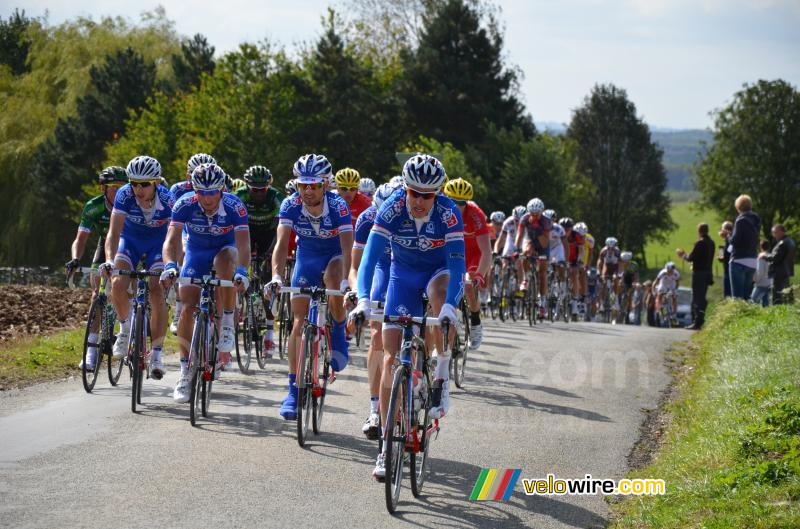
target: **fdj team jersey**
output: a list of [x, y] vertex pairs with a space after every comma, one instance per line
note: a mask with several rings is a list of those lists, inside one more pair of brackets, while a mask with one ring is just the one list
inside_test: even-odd
[[349, 208], [343, 198], [331, 192], [326, 192], [323, 196], [323, 211], [319, 217], [312, 216], [305, 207], [299, 194], [296, 193], [283, 201], [279, 215], [279, 225], [291, 227], [297, 235], [297, 243], [299, 251], [313, 253], [317, 252], [329, 254], [342, 251], [339, 237], [340, 233], [352, 231], [351, 216]]
[[104, 194], [93, 198], [86, 203], [81, 216], [79, 227], [79, 231], [89, 233], [97, 230], [102, 236], [107, 232], [109, 225], [111, 213], [108, 208]]
[[265, 194], [265, 200], [256, 203], [247, 187], [238, 190], [235, 194], [238, 199], [244, 204], [247, 210], [251, 232], [255, 232], [271, 230], [275, 230], [278, 225], [278, 217], [282, 203], [285, 198], [285, 196], [274, 188], [270, 187]]
[[[371, 206], [360, 214], [356, 222], [353, 249], [365, 249], [369, 234], [373, 226], [377, 212], [376, 206]], [[391, 246], [387, 245], [383, 255], [379, 261], [379, 265], [387, 270], [391, 262]]]
[[125, 215], [125, 220], [122, 235], [126, 237], [131, 237], [141, 240], [147, 240], [151, 237], [159, 237], [163, 240], [166, 236], [166, 231], [172, 215], [172, 209], [175, 203], [174, 196], [165, 186], [157, 186], [153, 206], [147, 210], [143, 210], [137, 202], [131, 184], [127, 184], [119, 189], [116, 196], [113, 213]]
[[248, 231], [248, 216], [246, 208], [235, 195], [228, 193], [223, 194], [217, 210], [213, 215], [207, 215], [198, 200], [197, 195], [191, 193], [184, 196], [175, 203], [171, 223], [185, 229], [188, 234], [187, 248], [208, 249], [235, 245], [235, 231]]
[[173, 194], [176, 200], [181, 198], [184, 195], [193, 192], [193, 187], [191, 181], [186, 180], [175, 183], [170, 189]]

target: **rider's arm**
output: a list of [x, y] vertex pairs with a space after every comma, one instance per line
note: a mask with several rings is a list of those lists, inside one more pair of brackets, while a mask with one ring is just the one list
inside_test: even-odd
[[500, 234], [497, 238], [495, 242], [494, 249], [494, 253], [501, 254], [504, 246], [505, 240], [507, 237], [507, 232], [502, 229]]
[[236, 230], [234, 235], [235, 239], [235, 244], [238, 251], [238, 265], [245, 268], [249, 268], [251, 256], [250, 237], [249, 229], [244, 229], [242, 230]]
[[348, 277], [348, 280], [352, 289], [352, 287], [357, 286], [358, 268], [362, 259], [364, 248], [354, 245], [351, 255], [351, 266]]
[[526, 216], [523, 216], [520, 222], [516, 232], [514, 247], [517, 248], [521, 248], [521, 244], [523, 239], [525, 227], [525, 223], [522, 221], [526, 221], [527, 213]]
[[375, 269], [389, 242], [389, 232], [384, 228], [375, 224], [369, 235], [358, 269], [357, 280], [358, 299], [368, 299], [370, 294]]
[[181, 245], [182, 224], [172, 222], [169, 226], [168, 230], [162, 250], [163, 259], [165, 263], [177, 263], [178, 259], [180, 255]]
[[478, 272], [485, 277], [488, 276], [492, 262], [492, 258], [491, 245], [488, 233], [476, 236], [476, 241], [481, 252], [481, 256], [478, 268]]
[[227, 201], [233, 207], [234, 213], [234, 221], [233, 219], [235, 244], [238, 252], [238, 267], [249, 268], [251, 256], [251, 248], [248, 211], [246, 207], [239, 198], [234, 195], [229, 198], [226, 194], [223, 199]]
[[343, 273], [346, 275], [351, 265], [351, 255], [353, 244], [353, 226], [351, 213], [346, 203], [343, 198], [338, 198], [338, 202], [336, 210], [333, 214], [334, 218], [334, 222], [337, 226], [339, 230], [339, 237], [343, 259]]
[[[287, 251], [289, 244], [289, 240], [293, 233], [291, 225], [279, 225], [277, 231], [275, 249], [272, 254], [272, 274], [274, 278], [277, 275], [282, 277], [284, 273], [287, 257]], [[281, 278], [285, 280], [286, 278]]]
[[110, 222], [105, 244], [105, 252], [107, 261], [114, 261], [117, 251], [120, 237], [124, 224], [126, 215], [115, 210], [111, 215]]
[[81, 259], [85, 251], [86, 243], [89, 237], [90, 233], [86, 231], [79, 229], [73, 242], [71, 248], [71, 259]]

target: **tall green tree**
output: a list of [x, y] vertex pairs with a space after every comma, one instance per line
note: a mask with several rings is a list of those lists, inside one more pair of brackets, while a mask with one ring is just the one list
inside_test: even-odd
[[407, 127], [415, 133], [451, 142], [459, 149], [463, 149], [469, 144], [478, 145], [484, 140], [488, 123], [502, 128], [521, 127], [529, 137], [534, 131], [530, 117], [524, 114], [524, 108], [517, 96], [519, 72], [503, 63], [503, 35], [495, 19], [490, 15], [483, 16], [474, 4], [461, 0], [447, 0], [435, 4], [432, 13], [425, 19], [418, 46], [414, 51], [404, 53], [405, 79], [402, 90], [406, 97]]
[[27, 59], [31, 43], [27, 35], [27, 30], [31, 24], [31, 19], [25, 16], [25, 11], [16, 10], [10, 15], [7, 21], [0, 17], [0, 64], [4, 64], [8, 66], [14, 75], [19, 75], [31, 70], [27, 64]]
[[194, 87], [199, 86], [202, 74], [213, 74], [215, 67], [214, 53], [215, 49], [202, 34], [195, 34], [192, 39], [185, 39], [181, 44], [181, 54], [173, 54], [172, 59], [172, 66], [175, 78], [175, 87], [181, 91], [187, 91]]
[[724, 218], [735, 215], [733, 204], [738, 194], [747, 193], [753, 197], [755, 209], [762, 218], [762, 227], [765, 238], [770, 238], [770, 228], [774, 223], [781, 222], [800, 225], [800, 92], [785, 80], [759, 81], [735, 93], [732, 103], [715, 112], [714, 142], [697, 166], [695, 171], [697, 186], [701, 193], [703, 203], [719, 212]]
[[567, 133], [568, 138], [575, 142], [577, 170], [592, 184], [592, 192], [587, 198], [585, 220], [596, 238], [617, 237], [623, 246], [641, 256], [647, 240], [660, 236], [674, 226], [669, 213], [670, 202], [666, 192], [667, 179], [662, 163], [663, 153], [651, 139], [649, 128], [636, 114], [635, 105], [629, 100], [625, 91], [612, 85], [596, 85], [581, 107], [574, 111]]

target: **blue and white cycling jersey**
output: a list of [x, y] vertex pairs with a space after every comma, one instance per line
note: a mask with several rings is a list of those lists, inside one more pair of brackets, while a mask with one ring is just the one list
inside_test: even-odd
[[[376, 206], [371, 206], [360, 214], [356, 221], [353, 248], [363, 250], [366, 246], [369, 234], [372, 229], [377, 211]], [[391, 246], [387, 245], [384, 253], [378, 262], [378, 266], [388, 270], [391, 263]]]
[[[433, 206], [426, 218], [416, 220], [411, 216], [403, 189], [398, 189], [379, 208], [362, 258], [358, 276], [358, 290], [359, 298], [369, 297], [375, 267], [385, 251], [386, 246], [391, 244], [392, 262], [391, 266], [390, 293], [394, 282], [403, 281], [403, 274], [422, 273], [427, 277], [414, 278], [414, 285], [408, 285], [408, 291], [420, 286], [439, 272], [446, 270], [450, 273], [446, 302], [457, 307], [463, 292], [463, 277], [465, 273], [465, 250], [462, 218], [455, 203], [445, 195], [437, 195]], [[387, 314], [391, 314], [390, 299], [387, 295]], [[418, 292], [411, 292], [409, 296], [418, 297]], [[408, 304], [415, 304], [413, 299], [408, 298]]]
[[279, 214], [279, 225], [291, 227], [295, 232], [297, 237], [298, 256], [302, 254], [341, 254], [340, 234], [353, 230], [350, 211], [344, 199], [334, 193], [326, 192], [323, 197], [323, 210], [321, 215], [318, 219], [310, 215], [305, 207], [299, 194], [294, 194], [283, 201]]
[[226, 246], [235, 246], [235, 231], [249, 231], [247, 209], [238, 197], [229, 193], [223, 193], [218, 209], [212, 216], [207, 215], [199, 202], [196, 194], [193, 192], [185, 195], [174, 204], [171, 223], [184, 229], [187, 234], [187, 252], [191, 249], [220, 249]]
[[193, 187], [191, 181], [185, 180], [176, 183], [171, 186], [170, 190], [173, 194], [176, 200], [180, 199], [186, 194], [193, 193]]
[[121, 237], [143, 241], [158, 238], [163, 242], [166, 237], [167, 228], [171, 218], [175, 200], [171, 192], [164, 186], [157, 186], [153, 207], [147, 212], [143, 211], [137, 202], [134, 193], [130, 184], [126, 184], [120, 188], [116, 195], [112, 214], [121, 214], [125, 216], [125, 221]]

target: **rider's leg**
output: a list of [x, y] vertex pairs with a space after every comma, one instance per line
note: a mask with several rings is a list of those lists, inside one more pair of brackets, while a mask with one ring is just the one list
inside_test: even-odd
[[[343, 370], [347, 365], [349, 361], [349, 345], [347, 341], [345, 329], [346, 325], [346, 311], [343, 304], [343, 300], [342, 296], [331, 296], [329, 300], [328, 307], [332, 318], [331, 341], [332, 352], [331, 365], [334, 371], [338, 372]], [[341, 257], [334, 257], [327, 265], [324, 275], [324, 283], [326, 288], [336, 290], [340, 288], [342, 279], [344, 278], [343, 261]]]

